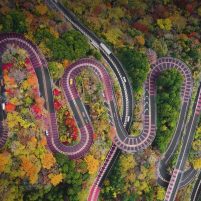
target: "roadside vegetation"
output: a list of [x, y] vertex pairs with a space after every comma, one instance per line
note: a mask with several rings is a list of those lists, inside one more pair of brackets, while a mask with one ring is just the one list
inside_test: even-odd
[[180, 95], [183, 78], [179, 72], [174, 69], [173, 70], [169, 70], [162, 73], [157, 80], [157, 124], [157, 134], [154, 143], [155, 146], [163, 153], [165, 152], [172, 137], [174, 133], [179, 116], [179, 114], [181, 107], [181, 99]]

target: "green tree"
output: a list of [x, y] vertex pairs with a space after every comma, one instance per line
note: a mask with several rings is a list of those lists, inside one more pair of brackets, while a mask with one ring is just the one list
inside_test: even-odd
[[48, 40], [46, 43], [48, 48], [52, 51], [52, 58], [53, 60], [57, 60], [62, 61], [60, 60], [67, 59], [72, 60], [72, 49], [68, 46], [66, 45], [62, 39], [58, 38], [53, 38], [52, 40]]
[[132, 82], [134, 92], [139, 92], [142, 87], [144, 82], [147, 77], [147, 76], [149, 69], [149, 64], [146, 56], [145, 55], [145, 54], [139, 52], [133, 49], [125, 48], [121, 49], [120, 49], [118, 54], [120, 59], [130, 78]]
[[34, 36], [35, 39], [37, 43], [41, 43], [43, 41], [47, 43], [49, 41], [53, 40], [54, 38], [54, 37], [47, 28], [38, 28], [35, 33]]
[[0, 18], [0, 22], [3, 26], [3, 32], [12, 32], [23, 33], [27, 32], [27, 28], [26, 24], [25, 17], [22, 11], [18, 10], [12, 10], [14, 11], [10, 11], [8, 15], [4, 15]]
[[101, 191], [101, 196], [103, 199], [101, 200], [113, 201], [114, 199], [115, 198], [120, 196], [124, 194], [123, 190], [124, 188], [124, 180], [121, 175], [120, 165], [120, 161], [118, 160], [117, 160], [114, 165], [113, 170], [112, 168], [110, 175], [109, 173], [108, 179], [105, 180], [104, 183], [103, 191]]
[[[35, 35], [35, 39], [37, 43], [39, 43], [44, 42], [47, 47], [51, 50], [53, 60], [58, 60], [60, 61], [64, 59], [73, 60], [75, 60], [84, 57], [90, 53], [90, 47], [86, 38], [79, 32], [75, 30], [72, 30], [68, 31], [61, 35], [61, 37], [57, 38], [53, 36], [47, 28], [40, 28], [36, 30]], [[98, 57], [97, 53], [94, 55]]]
[[65, 187], [64, 190], [64, 195], [66, 195], [69, 201], [78, 201], [78, 193], [81, 191], [82, 185], [83, 180], [88, 178], [88, 173], [82, 175], [82, 174], [76, 171], [75, 165], [75, 161], [71, 160], [68, 159], [65, 155], [61, 154], [56, 154], [56, 159], [58, 164], [60, 168], [59, 168], [63, 175], [64, 180], [63, 185]]
[[75, 30], [71, 30], [69, 31], [64, 33], [61, 37], [61, 40], [62, 38], [64, 42], [66, 47], [69, 52], [69, 57], [68, 59], [72, 60], [80, 58], [86, 56], [87, 53], [90, 49], [90, 47], [86, 38], [79, 32]]

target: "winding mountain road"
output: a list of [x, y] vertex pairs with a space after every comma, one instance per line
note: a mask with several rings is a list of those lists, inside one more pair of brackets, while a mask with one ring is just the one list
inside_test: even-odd
[[[175, 132], [167, 150], [164, 155], [158, 166], [158, 183], [166, 188], [170, 182], [171, 174], [167, 170], [167, 166], [176, 150], [182, 134], [185, 125], [186, 115], [189, 105], [189, 101], [190, 93], [188, 98], [184, 97], [182, 101], [183, 105], [181, 109], [180, 116]], [[61, 13], [62, 13], [67, 20], [71, 22], [73, 26], [86, 36], [95, 47], [100, 50], [103, 56], [110, 65], [113, 70], [115, 66], [122, 69], [122, 65], [120, 63], [113, 54], [101, 41], [96, 35], [87, 28], [78, 20], [74, 14], [57, 1], [47, 0], [48, 4], [52, 7], [57, 9]], [[93, 197], [93, 199], [97, 199], [103, 180], [107, 175], [119, 153], [119, 149], [118, 149], [113, 145], [108, 155], [107, 154], [106, 160], [103, 166], [100, 170], [96, 179], [91, 189], [90, 193], [89, 200]], [[134, 141], [134, 143], [141, 141], [144, 135], [140, 135], [140, 139], [129, 137], [126, 132], [122, 132], [123, 136], [120, 136], [128, 143], [122, 143], [122, 139], [118, 139], [119, 136], [115, 137], [114, 143], [121, 148], [125, 149], [132, 151], [138, 148], [134, 148], [128, 144]], [[179, 183], [179, 188], [184, 186], [191, 182], [197, 173], [192, 167], [188, 171], [183, 172]], [[192, 86], [192, 82], [191, 75], [189, 75], [189, 79], [187, 83], [187, 88], [183, 87], [182, 94], [187, 89], [191, 92]], [[152, 127], [152, 135], [155, 136], [155, 127]], [[161, 64], [165, 69], [167, 64], [163, 63], [165, 64]], [[120, 84], [122, 91], [126, 90]], [[146, 117], [146, 107], [145, 109], [145, 119]], [[145, 92], [145, 100], [147, 96]], [[123, 98], [125, 103], [126, 98]], [[124, 127], [129, 128], [129, 125]], [[122, 127], [117, 129], [122, 130]], [[118, 80], [122, 80], [119, 77]], [[182, 63], [181, 65], [186, 65]], [[139, 150], [140, 148], [138, 144]], [[122, 113], [125, 114], [126, 112]], [[124, 123], [125, 126], [125, 120]], [[145, 121], [144, 124], [145, 127]]]
[[[75, 29], [79, 30], [81, 33], [87, 37], [92, 45], [99, 50], [106, 61], [110, 66], [117, 78], [121, 89], [122, 99], [123, 115], [122, 113], [121, 119], [122, 123], [128, 132], [132, 122], [132, 121], [134, 101], [133, 100], [133, 91], [130, 82], [122, 65], [119, 61], [115, 56], [99, 38], [79, 21], [76, 17], [70, 10], [66, 9], [63, 5], [56, 1], [50, 0], [46, 0], [46, 2], [52, 9], [56, 9], [57, 10], [73, 25]], [[103, 165], [99, 170], [96, 182], [94, 182], [94, 187], [92, 186], [91, 190], [96, 189], [101, 188], [102, 185], [104, 180], [107, 176], [112, 168], [116, 160], [121, 152], [121, 150], [116, 147], [114, 143], [111, 148], [106, 157], [106, 159]], [[98, 184], [98, 188], [97, 187]]]
[[[108, 107], [108, 113], [111, 127], [115, 135], [112, 140], [114, 144], [111, 148], [106, 158], [104, 165], [100, 169], [97, 177], [91, 188], [88, 201], [94, 201], [98, 199], [99, 194], [103, 179], [108, 173], [114, 161], [117, 157], [121, 150], [132, 153], [142, 150], [149, 146], [153, 141], [155, 137], [157, 120], [156, 119], [156, 80], [160, 73], [166, 70], [174, 68], [180, 72], [184, 79], [181, 92], [182, 102], [180, 114], [175, 133], [165, 154], [160, 163], [158, 171], [162, 182], [168, 174], [166, 170], [166, 166], [172, 156], [171, 150], [175, 151], [183, 131], [185, 131], [182, 141], [182, 146], [177, 163], [171, 177], [165, 180], [168, 185], [165, 201], [173, 201], [179, 188], [191, 181], [190, 179], [195, 173], [193, 169], [184, 172], [184, 168], [199, 118], [201, 110], [201, 89], [200, 87], [194, 104], [193, 112], [188, 124], [185, 124], [186, 116], [191, 98], [192, 86], [192, 78], [191, 73], [187, 66], [182, 61], [169, 57], [159, 58], [156, 63], [152, 65], [152, 68], [144, 85], [144, 107], [143, 132], [137, 137], [129, 136], [127, 130], [129, 129], [132, 117], [133, 102], [132, 93], [132, 89], [123, 68], [120, 63], [107, 47], [102, 43], [97, 44], [100, 50], [111, 66], [119, 81], [122, 93], [123, 101], [123, 114], [121, 118], [117, 109], [116, 101], [110, 76], [104, 66], [95, 60], [86, 58], [79, 60], [72, 64], [66, 69], [61, 82], [65, 95], [66, 100], [71, 108], [81, 134], [81, 138], [78, 144], [71, 146], [66, 146], [59, 141], [59, 136], [56, 115], [54, 108], [51, 81], [47, 66], [47, 62], [36, 46], [19, 34], [11, 33], [7, 34], [0, 34], [0, 52], [2, 52], [7, 48], [7, 44], [14, 44], [26, 50], [28, 53], [38, 79], [41, 94], [45, 99], [45, 106], [49, 113], [48, 118], [45, 120], [49, 128], [46, 133], [48, 144], [52, 151], [62, 153], [73, 159], [82, 157], [88, 150], [93, 142], [92, 138], [93, 128], [90, 118], [84, 105], [81, 100], [76, 88], [75, 79], [84, 68], [91, 68], [104, 85], [104, 99], [106, 107]], [[7, 136], [7, 128], [5, 124], [4, 106], [4, 102], [1, 101], [0, 114], [0, 146], [4, 146]], [[197, 199], [199, 193], [195, 190], [193, 201]], [[200, 189], [200, 182], [195, 183], [199, 192]], [[1, 96], [3, 93], [3, 83], [1, 86]], [[0, 71], [0, 75], [2, 78], [2, 71]], [[58, 2], [53, 5], [57, 6]]]

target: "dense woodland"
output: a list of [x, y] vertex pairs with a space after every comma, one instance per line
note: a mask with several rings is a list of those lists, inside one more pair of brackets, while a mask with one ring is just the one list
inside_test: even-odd
[[[11, 46], [8, 51], [2, 52], [2, 66], [5, 72], [6, 95], [8, 103], [6, 107], [8, 114], [9, 138], [4, 148], [0, 150], [0, 201], [61, 201], [65, 200], [74, 201], [85, 201], [92, 183], [97, 174], [99, 168], [103, 163], [106, 155], [111, 145], [109, 134], [109, 126], [107, 113], [101, 96], [102, 86], [96, 76], [89, 70], [84, 71], [76, 80], [78, 88], [83, 100], [88, 107], [94, 127], [94, 143], [87, 155], [81, 159], [73, 161], [60, 154], [54, 155], [48, 150], [46, 139], [43, 132], [44, 126], [38, 119], [39, 116], [47, 114], [44, 108], [44, 100], [31, 95], [38, 91], [37, 79], [24, 68], [30, 68], [30, 63], [26, 52], [19, 48]], [[167, 56], [172, 56], [183, 60], [191, 69], [194, 80], [194, 87], [192, 104], [195, 97], [201, 74], [201, 45], [200, 41], [201, 19], [201, 5], [199, 1], [187, 0], [93, 0], [71, 1], [63, 0], [64, 5], [71, 9], [79, 18], [86, 25], [108, 44], [121, 61], [131, 80], [135, 102], [133, 125], [130, 134], [139, 135], [142, 128], [142, 111], [143, 85], [150, 68], [146, 54], [147, 48], [151, 48], [157, 53], [158, 57]], [[67, 145], [72, 145], [79, 141], [80, 134], [66, 102], [59, 81], [68, 65], [81, 57], [94, 57], [102, 62], [111, 74], [119, 108], [121, 114], [121, 96], [118, 84], [114, 75], [101, 56], [88, 42], [86, 38], [72, 27], [62, 16], [48, 8], [42, 0], [35, 1], [15, 0], [0, 1], [0, 32], [15, 32], [22, 33], [27, 38], [37, 44], [46, 58], [53, 83], [54, 104], [57, 114], [57, 119], [59, 126], [60, 140]], [[156, 165], [166, 148], [174, 132], [178, 117], [181, 103], [180, 90], [183, 80], [180, 74], [173, 70], [164, 73], [157, 79], [157, 116], [158, 122], [157, 136], [152, 146], [142, 152], [134, 154], [122, 154], [117, 161], [110, 175], [106, 179], [101, 193], [100, 200], [115, 201], [119, 200], [124, 201], [159, 201], [164, 199], [165, 190], [156, 184]], [[197, 128], [187, 166], [193, 165], [195, 169], [201, 169], [201, 122]], [[189, 201], [189, 196], [192, 189], [192, 183], [180, 191], [177, 197], [177, 201]], [[173, 163], [177, 160], [175, 155]], [[36, 89], [33, 93], [32, 88]]]

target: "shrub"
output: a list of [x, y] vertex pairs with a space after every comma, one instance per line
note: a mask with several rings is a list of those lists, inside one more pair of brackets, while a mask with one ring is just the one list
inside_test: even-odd
[[69, 53], [69, 54], [67, 58], [68, 59], [72, 60], [80, 58], [86, 56], [87, 52], [89, 51], [90, 47], [86, 38], [79, 32], [75, 30], [71, 30], [69, 31], [64, 33], [61, 37], [61, 38], [64, 42], [67, 49], [68, 47]]
[[160, 29], [164, 30], [169, 31], [171, 30], [172, 26], [171, 20], [168, 18], [164, 19], [158, 19], [157, 21], [157, 25], [158, 25]]
[[54, 39], [54, 38], [53, 36], [47, 28], [41, 28], [37, 29], [34, 36], [35, 36], [35, 39], [37, 43], [41, 43], [43, 41], [47, 42], [47, 41], [51, 40], [50, 41]]
[[166, 42], [165, 43], [164, 39], [155, 39], [152, 44], [152, 49], [154, 49], [159, 57], [166, 56], [167, 56], [168, 50], [168, 48]]
[[183, 30], [186, 26], [187, 22], [186, 18], [182, 16], [177, 14], [178, 15], [174, 15], [170, 17], [171, 20], [173, 25], [179, 33], [183, 31]]

